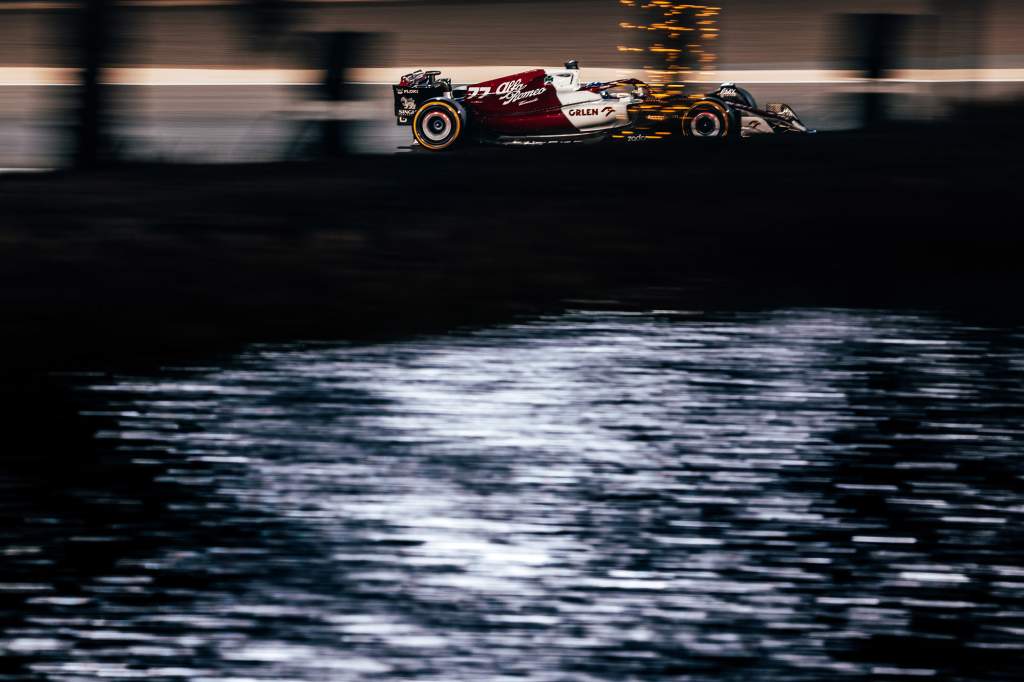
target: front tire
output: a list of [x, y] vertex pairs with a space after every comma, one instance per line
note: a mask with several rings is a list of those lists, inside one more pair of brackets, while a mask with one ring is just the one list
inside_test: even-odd
[[463, 120], [454, 104], [442, 101], [427, 102], [415, 114], [412, 127], [414, 136], [419, 145], [431, 151], [443, 151], [451, 148], [461, 139], [464, 127]]
[[682, 131], [684, 136], [705, 139], [725, 139], [735, 136], [739, 126], [735, 126], [732, 114], [726, 107], [716, 102], [707, 101], [699, 103], [690, 108], [682, 119]]

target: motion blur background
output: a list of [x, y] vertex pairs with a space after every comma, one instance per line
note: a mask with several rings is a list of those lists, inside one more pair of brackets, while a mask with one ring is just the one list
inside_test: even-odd
[[[605, 79], [651, 66], [651, 38], [625, 28], [644, 10], [620, 0], [329, 0], [293, 3], [270, 0], [135, 0], [125, 3], [6, 0], [0, 3], [0, 167], [54, 167], [71, 155], [68, 134], [77, 105], [78, 69], [91, 59], [108, 68], [97, 79], [111, 85], [111, 155], [128, 160], [227, 162], [277, 160], [302, 154], [322, 94], [325, 66], [340, 60], [348, 84], [343, 99], [367, 99], [371, 105], [350, 109], [342, 116], [366, 121], [352, 137], [355, 150], [390, 153], [408, 144], [408, 131], [396, 129], [390, 116], [390, 83], [414, 68], [441, 68], [457, 82], [474, 82], [518, 66], [556, 66], [573, 57], [580, 60], [586, 80]], [[687, 77], [697, 92], [710, 83], [732, 80], [749, 86], [762, 101], [789, 101], [809, 124], [823, 130], [849, 129], [890, 120], [932, 120], [949, 115], [952, 102], [1018, 98], [1024, 90], [1024, 5], [1014, 0], [724, 0], [713, 5], [700, 59]], [[337, 32], [360, 33], [359, 48], [332, 55], [325, 36]]]

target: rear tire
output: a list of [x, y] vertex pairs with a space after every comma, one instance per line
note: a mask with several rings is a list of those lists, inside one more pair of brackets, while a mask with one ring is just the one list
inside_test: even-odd
[[461, 139], [464, 127], [463, 120], [454, 104], [442, 101], [434, 101], [424, 104], [415, 114], [412, 126], [414, 136], [419, 145], [430, 151], [443, 151], [451, 148]]
[[684, 136], [703, 139], [725, 139], [736, 136], [739, 127], [735, 125], [733, 113], [722, 105], [716, 102], [705, 101], [697, 104], [688, 110], [682, 119], [682, 131]]

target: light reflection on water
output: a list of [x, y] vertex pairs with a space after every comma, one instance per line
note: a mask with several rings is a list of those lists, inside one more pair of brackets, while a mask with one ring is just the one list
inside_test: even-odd
[[4, 516], [21, 515], [22, 528], [4, 536], [0, 643], [11, 671], [61, 680], [112, 678], [240, 680], [436, 680], [821, 679], [826, 676], [1010, 680], [1024, 673], [1024, 337], [1019, 330], [971, 327], [924, 315], [820, 310], [709, 316], [680, 313], [577, 312], [516, 325], [387, 344], [256, 346], [222, 367], [169, 370], [156, 377], [121, 377], [86, 389], [105, 445], [101, 473], [68, 480], [58, 501], [36, 500], [32, 481], [5, 481]]

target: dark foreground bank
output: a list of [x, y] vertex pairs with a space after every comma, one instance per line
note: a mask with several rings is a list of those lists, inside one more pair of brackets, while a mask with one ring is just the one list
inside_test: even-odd
[[1014, 212], [1020, 137], [969, 137], [957, 128], [760, 140], [736, 145], [684, 145], [648, 148], [478, 149], [456, 154], [353, 158], [335, 165], [282, 165], [235, 167], [128, 167], [93, 173], [16, 177], [0, 179], [0, 299], [6, 368], [98, 365], [134, 357], [261, 339], [337, 338], [420, 330], [497, 319], [579, 296], [598, 296], [623, 287], [684, 286], [698, 307], [774, 304], [924, 304], [1006, 312], [1004, 297], [1019, 283], [1022, 236]]

